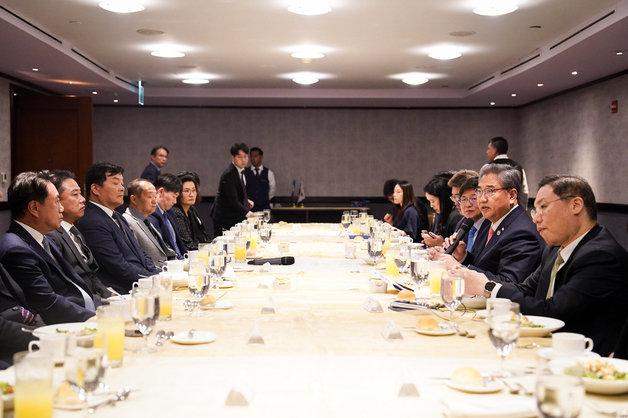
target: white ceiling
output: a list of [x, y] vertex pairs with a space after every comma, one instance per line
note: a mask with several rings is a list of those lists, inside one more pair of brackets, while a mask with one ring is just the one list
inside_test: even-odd
[[[145, 105], [234, 106], [386, 106], [394, 107], [469, 106], [518, 106], [628, 69], [628, 0], [518, 0], [519, 10], [497, 18], [472, 14], [475, 0], [331, 0], [332, 12], [321, 16], [300, 16], [286, 11], [290, 0], [141, 0], [146, 10], [130, 14], [115, 14], [97, 7], [98, 0], [0, 0], [0, 72], [59, 94], [91, 95], [97, 104], [137, 104], [136, 84], [140, 79], [145, 86]], [[300, 44], [324, 47], [326, 57], [307, 65], [289, 55]], [[429, 58], [426, 51], [431, 47], [446, 44], [460, 47], [463, 57], [445, 62]], [[282, 75], [306, 70], [327, 75], [316, 84], [301, 87]], [[176, 45], [187, 54], [182, 58], [160, 58], [149, 55], [152, 48], [164, 44]], [[390, 76], [410, 72], [424, 72], [431, 81], [413, 88]], [[213, 80], [204, 86], [185, 85], [180, 80], [189, 72], [207, 73]], [[162, 35], [148, 36], [137, 33], [138, 28], [165, 31]], [[464, 37], [450, 36], [454, 31], [474, 31], [475, 35]], [[530, 61], [510, 71], [502, 72], [533, 57]]]

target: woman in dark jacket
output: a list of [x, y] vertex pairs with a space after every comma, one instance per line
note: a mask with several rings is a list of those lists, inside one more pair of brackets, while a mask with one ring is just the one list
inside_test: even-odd
[[200, 218], [194, 205], [197, 201], [197, 193], [199, 186], [194, 173], [181, 173], [178, 176], [182, 183], [182, 190], [177, 199], [177, 203], [173, 206], [172, 210], [176, 217], [180, 235], [186, 246], [190, 250], [198, 250], [198, 243], [211, 242], [211, 238], [207, 232]]
[[455, 232], [457, 223], [461, 219], [462, 215], [455, 209], [453, 201], [451, 199], [451, 188], [447, 185], [450, 177], [449, 173], [438, 173], [428, 182], [424, 188], [425, 195], [431, 207], [436, 213], [434, 224], [428, 236], [424, 236], [424, 242], [429, 246], [435, 246], [442, 245], [444, 241], [443, 237], [449, 237]]
[[396, 184], [393, 191], [392, 200], [395, 205], [393, 215], [389, 214], [385, 215], [384, 220], [395, 227], [401, 230], [414, 240], [418, 238], [420, 230], [419, 227], [419, 210], [417, 206], [415, 197], [412, 185], [408, 183]]

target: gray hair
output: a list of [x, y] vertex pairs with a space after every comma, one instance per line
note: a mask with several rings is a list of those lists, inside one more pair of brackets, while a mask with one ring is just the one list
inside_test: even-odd
[[510, 189], [515, 189], [518, 197], [521, 193], [522, 185], [521, 173], [517, 169], [505, 164], [485, 164], [480, 171], [479, 175], [480, 179], [484, 176], [490, 174], [496, 174], [500, 183], [501, 183], [503, 188]]

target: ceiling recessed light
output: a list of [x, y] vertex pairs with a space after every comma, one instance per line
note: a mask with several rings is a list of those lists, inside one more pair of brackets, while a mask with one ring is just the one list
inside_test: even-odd
[[139, 2], [132, 0], [110, 0], [106, 1], [99, 2], [99, 7], [112, 12], [119, 13], [131, 13], [138, 12], [144, 10], [144, 8]]
[[542, 83], [537, 83], [537, 87], [542, 87], [545, 85]]
[[496, 103], [493, 101], [492, 100], [489, 104], [491, 105], [489, 106], [495, 106]]
[[487, 16], [495, 16], [504, 15], [513, 12], [519, 8], [514, 2], [505, 0], [485, 0], [480, 2], [477, 7], [473, 9], [473, 13], [480, 15]]
[[511, 95], [512, 97], [516, 97], [518, 95], [516, 93], [512, 93]]
[[211, 81], [209, 79], [201, 78], [187, 78], [182, 80], [183, 83], [188, 84], [200, 85], [203, 84], [207, 84]]
[[620, 56], [623, 55], [623, 51], [618, 51], [617, 50], [616, 55]]
[[162, 50], [156, 50], [151, 52], [152, 57], [153, 56], [165, 58], [177, 58], [186, 56], [184, 52], [168, 49], [164, 49]]
[[114, 103], [118, 103], [118, 99], [114, 99], [113, 101]]
[[303, 73], [297, 75], [292, 78], [292, 81], [298, 84], [305, 85], [309, 85], [317, 83], [320, 80], [315, 75], [307, 73]]
[[576, 75], [579, 73], [577, 71], [573, 71], [572, 70], [571, 75]]
[[457, 58], [463, 56], [458, 49], [451, 47], [438, 47], [430, 50], [428, 56], [434, 59], [444, 60], [448, 60]]
[[67, 82], [71, 85], [73, 84], [73, 81], [71, 81]]
[[430, 80], [420, 75], [416, 75], [414, 76], [409, 76], [402, 79], [402, 82], [406, 84], [414, 86], [421, 85], [426, 83]]
[[39, 69], [37, 68], [32, 68], [32, 71], [35, 72], [39, 71]]
[[310, 50], [303, 50], [297, 51], [291, 54], [291, 57], [296, 58], [308, 63], [313, 59], [320, 59], [326, 56], [322, 53], [318, 51]]
[[288, 8], [289, 11], [296, 14], [311, 16], [325, 14], [331, 12], [331, 7], [325, 1], [315, 0], [297, 0], [290, 6]]
[[94, 95], [97, 95], [99, 93], [96, 91], [92, 91], [93, 96]]

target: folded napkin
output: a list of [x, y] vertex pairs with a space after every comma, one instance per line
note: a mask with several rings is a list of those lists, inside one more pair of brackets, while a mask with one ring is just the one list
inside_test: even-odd
[[235, 277], [235, 273], [233, 267], [229, 265], [227, 265], [223, 274], [223, 279], [230, 279]]
[[442, 401], [444, 416], [461, 418], [470, 417], [492, 417], [499, 418], [503, 417], [516, 418], [538, 417], [539, 413], [537, 409], [535, 398], [527, 398], [521, 397], [513, 398], [479, 397], [475, 399], [465, 399], [453, 397]]
[[273, 270], [273, 268], [269, 262], [265, 262], [261, 267], [259, 271], [262, 272], [272, 272]]

